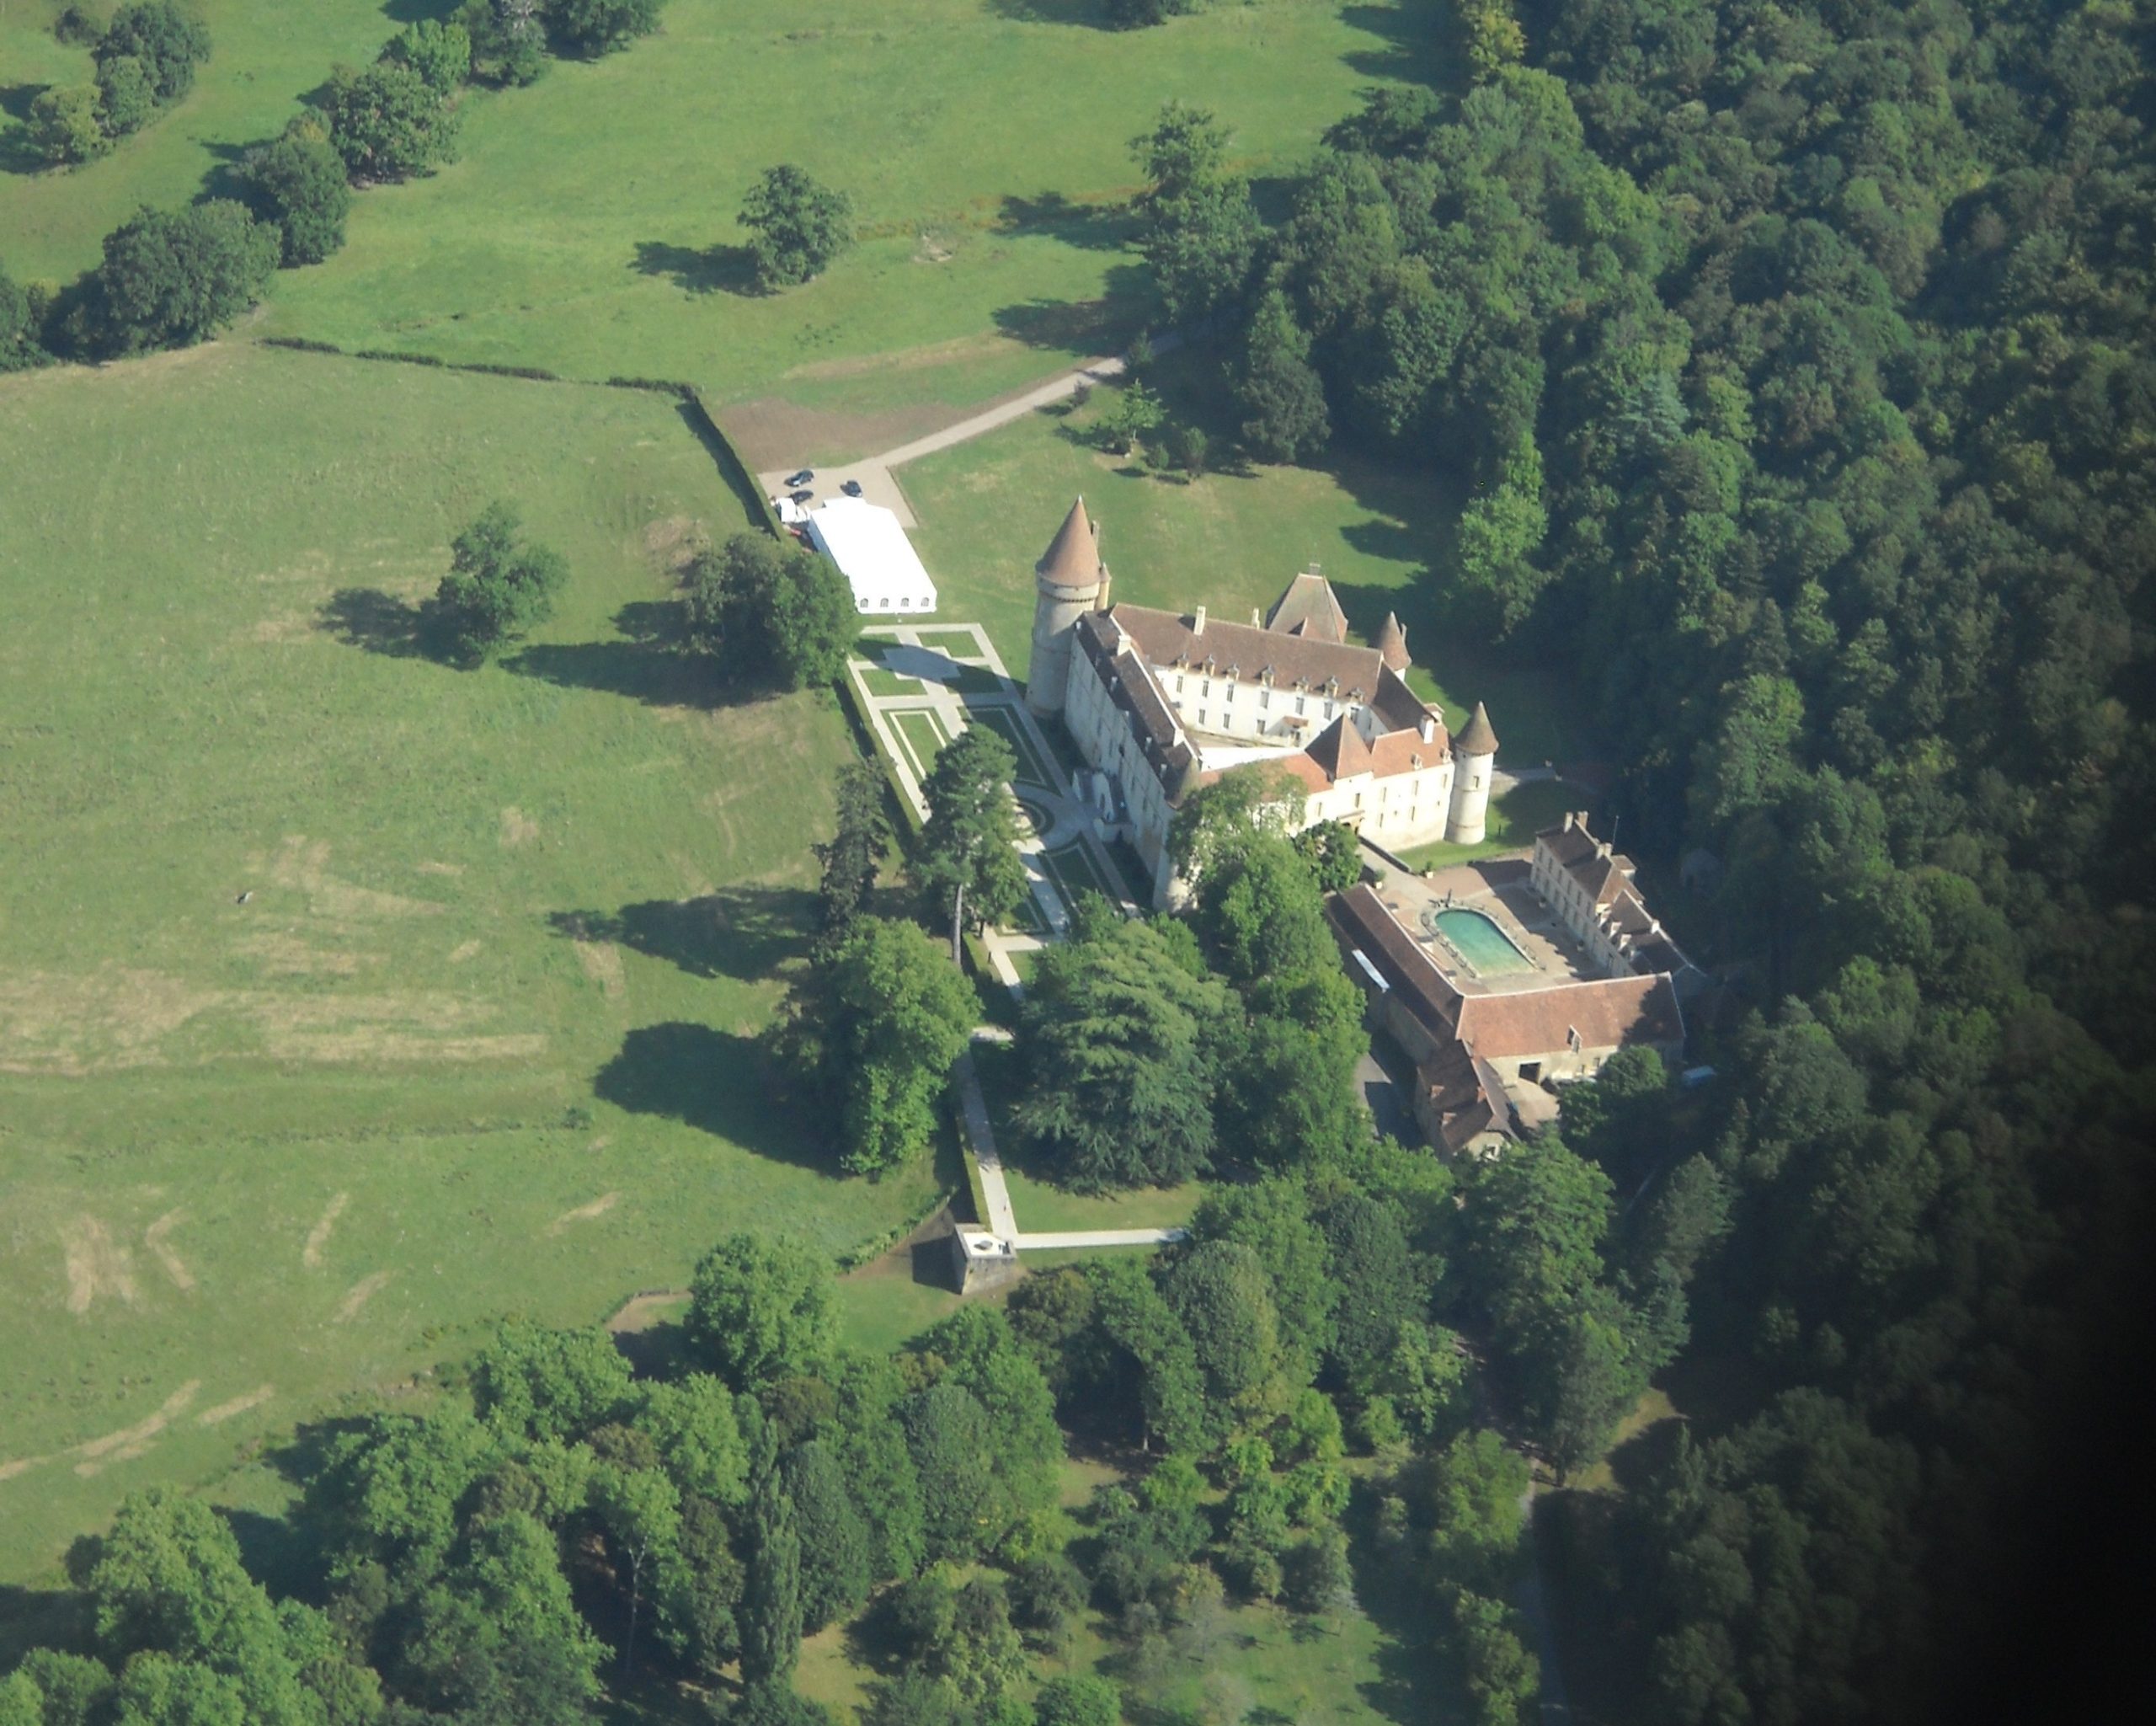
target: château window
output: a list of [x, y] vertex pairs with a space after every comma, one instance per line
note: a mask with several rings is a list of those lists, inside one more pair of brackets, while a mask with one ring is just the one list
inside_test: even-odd
[[1261, 688], [1258, 693], [1258, 704], [1261, 709], [1269, 708], [1269, 689]]
[[1334, 703], [1328, 699], [1324, 704], [1324, 717], [1330, 720], [1334, 715]]
[[1295, 711], [1298, 715], [1303, 715], [1305, 711], [1305, 697], [1299, 694], [1295, 697]]

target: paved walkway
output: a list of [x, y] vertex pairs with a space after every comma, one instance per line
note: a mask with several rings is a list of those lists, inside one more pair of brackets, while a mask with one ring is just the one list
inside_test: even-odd
[[[1123, 374], [1127, 364], [1121, 356], [1102, 356], [1025, 393], [902, 446], [860, 460], [816, 468], [810, 486], [817, 495], [809, 506], [839, 494], [847, 481], [859, 483], [863, 498], [892, 510], [905, 527], [917, 526], [910, 505], [891, 470], [906, 463], [975, 438], [1075, 393], [1079, 388], [1110, 381]], [[799, 470], [780, 468], [756, 476], [767, 495], [784, 495], [788, 473]], [[1165, 335], [1155, 345], [1155, 352], [1172, 345]]]

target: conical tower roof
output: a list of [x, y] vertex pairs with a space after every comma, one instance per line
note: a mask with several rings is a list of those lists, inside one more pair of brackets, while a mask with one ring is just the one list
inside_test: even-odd
[[1396, 614], [1389, 612], [1378, 636], [1375, 644], [1385, 665], [1396, 673], [1404, 671], [1412, 663], [1404, 628], [1397, 620]]
[[1077, 498], [1037, 567], [1037, 575], [1059, 586], [1081, 588], [1094, 585], [1100, 580], [1101, 568], [1096, 535], [1081, 497]]
[[1458, 756], [1493, 756], [1498, 746], [1498, 740], [1487, 715], [1485, 705], [1478, 700], [1467, 726], [1453, 740], [1453, 752]]

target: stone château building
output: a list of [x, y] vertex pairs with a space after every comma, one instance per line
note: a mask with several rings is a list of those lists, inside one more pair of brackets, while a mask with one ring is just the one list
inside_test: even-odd
[[1035, 569], [1037, 598], [1027, 702], [1037, 713], [1061, 716], [1087, 764], [1081, 788], [1109, 836], [1128, 839], [1152, 872], [1155, 903], [1166, 904], [1175, 886], [1167, 839], [1175, 811], [1189, 794], [1235, 767], [1271, 763], [1299, 794], [1289, 822], [1294, 831], [1337, 819], [1390, 847], [1443, 840], [1474, 844], [1483, 837], [1498, 740], [1481, 705], [1457, 738], [1449, 734], [1439, 711], [1412, 694], [1402, 676], [1411, 665], [1404, 629], [1389, 615], [1374, 646], [1354, 644], [1331, 587], [1315, 569], [1295, 576], [1267, 618], [1244, 624], [1209, 618], [1203, 606], [1185, 614], [1114, 602], [1096, 529], [1077, 500]]

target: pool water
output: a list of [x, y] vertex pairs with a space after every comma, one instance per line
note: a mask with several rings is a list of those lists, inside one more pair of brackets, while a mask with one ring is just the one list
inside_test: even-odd
[[1478, 974], [1486, 975], [1530, 970], [1534, 967], [1493, 920], [1481, 911], [1461, 908], [1449, 908], [1433, 913], [1433, 924]]

